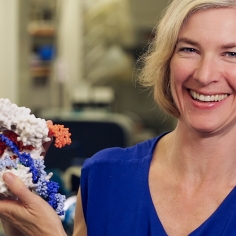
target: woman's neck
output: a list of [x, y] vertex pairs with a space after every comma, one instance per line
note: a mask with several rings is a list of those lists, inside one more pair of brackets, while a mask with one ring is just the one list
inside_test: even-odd
[[176, 177], [181, 179], [181, 182], [185, 181], [191, 184], [198, 184], [216, 182], [224, 184], [225, 183], [236, 185], [236, 138], [235, 136], [236, 130], [232, 132], [211, 135], [201, 134], [183, 127], [178, 123], [175, 130], [164, 137], [160, 142], [160, 148], [157, 148], [157, 158], [159, 155], [159, 151], [165, 155], [160, 155], [164, 158], [158, 161], [163, 161], [163, 164], [168, 165], [168, 168], [172, 168], [173, 172], [176, 176]]

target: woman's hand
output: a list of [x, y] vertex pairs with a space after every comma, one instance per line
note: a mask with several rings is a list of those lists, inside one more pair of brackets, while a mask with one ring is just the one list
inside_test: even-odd
[[[53, 136], [48, 136], [52, 139], [50, 141], [43, 144], [44, 152], [42, 153], [40, 154], [45, 157], [46, 154], [50, 146], [53, 141]], [[51, 120], [47, 120], [46, 122], [48, 126], [51, 125], [53, 125], [53, 122]]]
[[26, 236], [16, 228], [12, 226], [12, 224], [7, 221], [4, 221], [6, 220], [1, 219], [2, 225], [4, 229], [5, 235], [8, 236]]
[[50, 205], [37, 195], [31, 192], [18, 177], [8, 172], [3, 175], [3, 179], [10, 191], [17, 196], [19, 200], [0, 200], [0, 218], [3, 219], [3, 226], [6, 231], [7, 235], [12, 235], [14, 234], [9, 232], [17, 232], [18, 229], [23, 235], [32, 236], [40, 236], [44, 235], [51, 236], [65, 236], [66, 234], [64, 230], [59, 217]]

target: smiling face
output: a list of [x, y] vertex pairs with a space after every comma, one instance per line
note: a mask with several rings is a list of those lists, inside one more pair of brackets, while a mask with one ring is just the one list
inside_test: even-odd
[[229, 127], [236, 127], [236, 8], [222, 8], [218, 9], [210, 9], [197, 12], [189, 18], [180, 31], [176, 48], [170, 63], [170, 70], [171, 88], [174, 100], [180, 112], [179, 122], [199, 132], [209, 133], [213, 133]]

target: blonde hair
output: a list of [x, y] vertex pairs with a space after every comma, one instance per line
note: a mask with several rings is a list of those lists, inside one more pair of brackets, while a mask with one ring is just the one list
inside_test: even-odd
[[144, 66], [141, 72], [140, 79], [141, 84], [148, 87], [152, 87], [153, 91], [153, 95], [155, 100], [161, 109], [167, 113], [175, 117], [179, 117], [179, 111], [175, 104], [171, 93], [170, 82], [170, 61], [174, 52], [179, 33], [183, 24], [191, 15], [200, 10], [215, 8], [236, 7], [236, 0], [173, 0], [165, 12], [163, 17], [157, 26], [155, 30], [155, 39], [152, 44], [151, 44], [147, 54], [143, 58], [144, 62]]

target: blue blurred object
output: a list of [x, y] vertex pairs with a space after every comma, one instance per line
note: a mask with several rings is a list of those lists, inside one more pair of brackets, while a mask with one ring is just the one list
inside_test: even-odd
[[53, 45], [42, 45], [39, 49], [39, 55], [41, 59], [41, 60], [46, 61], [52, 60], [55, 56], [55, 47], [54, 49]]
[[61, 217], [62, 222], [64, 229], [66, 232], [68, 236], [72, 235], [73, 233], [74, 221], [76, 205], [76, 199], [77, 199], [76, 195], [74, 195], [66, 199], [64, 206], [65, 205], [64, 209], [65, 211], [65, 215]]

